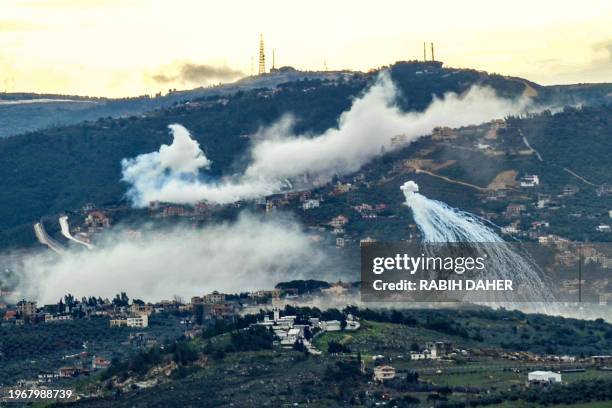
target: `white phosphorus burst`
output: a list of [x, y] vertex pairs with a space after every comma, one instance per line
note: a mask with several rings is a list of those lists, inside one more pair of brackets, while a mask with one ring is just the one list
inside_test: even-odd
[[419, 186], [413, 181], [409, 181], [400, 187], [405, 196], [405, 204], [411, 208], [414, 219], [422, 235], [423, 243], [470, 243], [479, 255], [486, 258], [486, 279], [511, 279], [518, 291], [504, 294], [492, 293], [490, 301], [501, 306], [518, 307], [517, 302], [528, 302], [519, 308], [524, 309], [529, 309], [536, 312], [555, 313], [555, 298], [541, 270], [527, 254], [520, 253], [514, 246], [505, 241], [475, 215], [453, 208], [442, 202], [430, 199], [419, 193]]

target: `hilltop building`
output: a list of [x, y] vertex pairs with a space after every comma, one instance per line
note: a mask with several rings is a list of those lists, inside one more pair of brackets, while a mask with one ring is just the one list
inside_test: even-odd
[[457, 136], [455, 132], [452, 128], [448, 127], [437, 127], [433, 129], [432, 139], [434, 140], [438, 140], [442, 141], [447, 140], [451, 140], [456, 139]]

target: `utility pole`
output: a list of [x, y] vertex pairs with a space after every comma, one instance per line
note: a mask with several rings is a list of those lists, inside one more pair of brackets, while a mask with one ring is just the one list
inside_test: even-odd
[[435, 43], [431, 42], [431, 60], [434, 61], [435, 61], [434, 50], [434, 44]]
[[581, 303], [582, 301], [582, 267], [583, 259], [582, 248], [582, 244], [579, 244], [578, 250], [579, 250], [578, 272], [578, 287], [579, 285], [578, 292], [578, 302]]
[[427, 61], [426, 50], [426, 42], [423, 42], [423, 61]]

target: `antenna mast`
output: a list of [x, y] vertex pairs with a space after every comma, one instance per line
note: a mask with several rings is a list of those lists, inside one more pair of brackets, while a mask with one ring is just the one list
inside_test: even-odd
[[263, 34], [260, 34], [259, 55], [259, 72], [258, 70], [259, 75], [265, 74], [265, 58], [264, 45]]

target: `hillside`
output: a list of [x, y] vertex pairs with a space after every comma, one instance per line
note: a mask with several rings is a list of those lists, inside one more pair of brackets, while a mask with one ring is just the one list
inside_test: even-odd
[[[341, 181], [352, 183], [352, 188], [346, 193], [327, 196], [334, 186], [319, 191], [325, 198], [317, 209], [301, 212], [301, 216], [306, 224], [324, 224], [337, 214], [344, 214], [351, 221], [345, 226], [347, 238], [359, 240], [368, 236], [380, 240], [399, 240], [407, 238], [406, 226], [412, 222], [412, 218], [399, 187], [408, 180], [417, 181], [424, 196], [445, 202], [452, 206], [478, 214], [501, 226], [520, 220], [519, 229], [525, 231], [518, 237], [529, 240], [529, 232], [541, 234], [552, 233], [575, 240], [598, 241], [610, 241], [610, 234], [596, 233], [596, 225], [609, 223], [610, 193], [601, 194], [601, 186], [611, 185], [608, 155], [612, 132], [612, 106], [603, 106], [568, 110], [552, 115], [548, 112], [528, 118], [509, 118], [505, 129], [496, 131], [496, 139], [486, 138], [492, 130], [491, 124], [456, 130], [454, 140], [437, 140], [431, 137], [422, 139], [403, 149], [367, 164], [359, 173], [361, 180], [356, 182], [349, 176]], [[537, 174], [541, 183], [535, 188], [519, 188], [518, 179], [527, 174]], [[369, 216], [373, 211], [359, 212], [357, 207], [365, 203], [373, 206], [381, 203], [387, 206], [383, 212], [374, 217]], [[526, 207], [520, 217], [504, 215], [509, 204], [521, 204]], [[495, 186], [495, 181], [503, 174], [513, 175], [507, 185]], [[546, 220], [550, 225], [542, 230], [534, 231], [531, 222]], [[531, 146], [539, 153], [542, 160], [525, 146], [523, 137], [527, 138]], [[540, 209], [537, 205], [541, 198], [551, 201]], [[564, 190], [571, 186], [576, 191], [565, 195]]]
[[[138, 115], [114, 119], [106, 118], [69, 126], [51, 128], [0, 140], [0, 177], [3, 181], [3, 194], [11, 199], [0, 201], [0, 241], [3, 246], [33, 242], [31, 223], [43, 216], [77, 208], [90, 201], [100, 206], [115, 205], [122, 200], [127, 186], [120, 181], [120, 159], [156, 150], [163, 143], [170, 143], [166, 125], [177, 122], [189, 128], [213, 163], [210, 173], [220, 175], [236, 171], [240, 166], [238, 159], [249, 144], [248, 135], [273, 122], [286, 113], [293, 113], [298, 119], [296, 132], [320, 132], [335, 125], [339, 115], [350, 106], [352, 97], [359, 95], [377, 73], [345, 75], [285, 82], [274, 88], [248, 90], [222, 96], [215, 94]], [[548, 163], [569, 163], [567, 151], [576, 151], [581, 164], [573, 169], [596, 183], [609, 182], [604, 165], [610, 131], [610, 108], [604, 107], [514, 120], [510, 129], [525, 129], [537, 149], [542, 149]], [[492, 86], [502, 96], [517, 96], [528, 90], [537, 94], [536, 100], [543, 104], [551, 103], [562, 91], [548, 92], [546, 88], [521, 79], [491, 75], [478, 71], [443, 68], [441, 63], [411, 63], [397, 63], [390, 68], [394, 80], [402, 92], [401, 107], [405, 110], [423, 110], [436, 97], [450, 91], [461, 92], [476, 84]], [[510, 154], [503, 157], [490, 158], [480, 152], [452, 149], [442, 143], [431, 158], [444, 157], [462, 162], [443, 170], [448, 175], [486, 184], [503, 168], [515, 168], [522, 173], [540, 170], [533, 156], [522, 156], [511, 152], [523, 148], [522, 139], [509, 135], [507, 150]], [[427, 188], [433, 191], [432, 198], [443, 198], [455, 205], [472, 202], [460, 188], [434, 180]], [[397, 188], [398, 179], [359, 193], [367, 195], [362, 200], [370, 202], [378, 200], [401, 202]], [[373, 175], [390, 170], [394, 161], [410, 158], [424, 145], [418, 143], [372, 164]], [[576, 87], [582, 92], [580, 100], [605, 102], [608, 94], [597, 87], [584, 91], [583, 87]], [[558, 174], [555, 188], [570, 179], [557, 168], [550, 168], [551, 175]], [[405, 221], [402, 216], [381, 229], [371, 230], [376, 235]], [[258, 84], [244, 80], [238, 83], [252, 88]], [[271, 86], [275, 83], [274, 76], [262, 78]], [[407, 214], [406, 209], [398, 209], [395, 214]], [[416, 179], [422, 179], [426, 175], [418, 174]], [[434, 191], [441, 187], [441, 195]]]
[[[244, 329], [252, 315], [234, 325], [219, 325], [207, 329], [191, 340], [180, 339], [133, 353], [129, 358], [115, 359], [109, 370], [75, 383], [80, 394], [91, 396], [69, 406], [115, 406], [119, 407], [182, 406], [271, 406], [300, 405], [333, 407], [350, 405], [369, 406], [391, 399], [399, 406], [431, 406], [431, 393], [441, 395], [438, 407], [467, 406], [451, 404], [479, 400], [485, 406], [507, 401], [528, 400], [533, 407], [566, 401], [572, 403], [605, 400], [611, 397], [592, 393], [583, 393], [573, 399], [563, 393], [556, 402], [551, 400], [553, 393], [542, 391], [539, 399], [534, 400], [520, 388], [528, 371], [555, 366], [570, 368], [580, 366], [582, 371], [562, 375], [568, 389], [586, 386], [585, 380], [600, 381], [603, 386], [610, 384], [610, 373], [584, 362], [564, 365], [535, 357], [540, 355], [566, 353], [572, 357], [593, 352], [610, 352], [611, 326], [601, 321], [583, 321], [505, 311], [479, 310], [394, 310], [380, 311], [350, 307], [342, 311], [287, 307], [284, 312], [296, 315], [301, 319], [312, 317], [328, 318], [349, 312], [360, 318], [361, 328], [354, 332], [341, 331], [320, 333], [314, 340], [322, 355], [311, 355], [298, 350], [273, 345], [271, 334], [253, 329]], [[409, 359], [410, 352], [422, 348], [427, 342], [444, 340], [458, 350], [464, 350], [466, 356], [455, 355], [439, 361], [419, 361]], [[372, 370], [378, 364], [392, 364], [403, 376], [383, 384], [372, 382]], [[332, 344], [341, 345], [342, 351], [334, 351]]]

